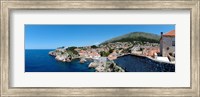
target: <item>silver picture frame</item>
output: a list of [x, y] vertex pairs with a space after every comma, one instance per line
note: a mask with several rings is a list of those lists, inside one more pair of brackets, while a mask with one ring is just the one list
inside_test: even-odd
[[[200, 17], [199, 15], [200, 11], [199, 0], [122, 0], [124, 1], [116, 0], [1, 0], [1, 17], [0, 15], [1, 21], [1, 49], [0, 53], [1, 63], [0, 67], [1, 85], [0, 83], [1, 89], [0, 96], [4, 97], [17, 96], [21, 97], [22, 96], [26, 97], [31, 96], [37, 96], [35, 97], [44, 96], [92, 96], [120, 96], [118, 97], [125, 96], [170, 96], [168, 97], [177, 96], [183, 96], [200, 97], [200, 77], [199, 72], [200, 66], [200, 46], [199, 35], [200, 37], [199, 29]], [[178, 10], [186, 10], [184, 9], [190, 10], [191, 20], [190, 18], [191, 25], [190, 29], [191, 29], [190, 35], [191, 35], [190, 39], [191, 43], [190, 48], [190, 58], [191, 62], [190, 66], [191, 80], [191, 86], [189, 87], [176, 88], [170, 87], [147, 87], [149, 88], [141, 87], [130, 87], [132, 88], [120, 87], [116, 88], [110, 87], [101, 87], [97, 88], [77, 87], [64, 88], [58, 87], [53, 88], [51, 87], [38, 88], [34, 87], [23, 87], [25, 88], [10, 87], [9, 83], [10, 81], [10, 59], [9, 60], [10, 54], [10, 32], [9, 34], [10, 28], [10, 15], [12, 10], [89, 10], [87, 9], [94, 10], [117, 10], [115, 9], [122, 10]]]

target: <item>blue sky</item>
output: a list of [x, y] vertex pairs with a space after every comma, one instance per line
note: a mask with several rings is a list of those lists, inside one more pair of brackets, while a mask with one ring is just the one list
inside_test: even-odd
[[152, 33], [160, 35], [160, 31], [165, 33], [167, 32], [175, 29], [175, 25], [123, 25], [96, 25], [44, 25], [38, 25], [26, 24], [25, 27], [25, 49], [54, 49], [58, 47], [65, 46], [69, 47], [70, 46], [79, 46], [96, 45], [109, 39], [122, 35], [132, 32], [137, 32], [135, 31]]

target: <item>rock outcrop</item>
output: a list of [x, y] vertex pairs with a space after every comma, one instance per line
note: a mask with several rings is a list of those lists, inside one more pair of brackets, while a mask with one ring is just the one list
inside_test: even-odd
[[55, 58], [56, 60], [64, 62], [71, 62], [72, 59], [69, 57], [65, 55], [57, 55]]
[[90, 68], [95, 68], [99, 65], [97, 63], [93, 62], [92, 62], [87, 66]]
[[53, 50], [55, 51], [51, 51], [50, 50], [49, 55], [54, 56], [56, 60], [63, 62], [70, 62], [74, 59], [79, 58], [78, 55], [76, 55], [72, 53], [71, 52], [66, 50], [67, 49], [62, 48], [64, 49], [58, 48], [60, 49]]
[[55, 51], [51, 51], [50, 50], [49, 55], [54, 56], [58, 55], [57, 54]]
[[80, 63], [83, 63], [87, 61], [85, 58], [81, 58], [80, 61]]
[[117, 64], [113, 62], [115, 61], [111, 61], [109, 60], [104, 63], [100, 61], [95, 61], [90, 63], [88, 67], [91, 68], [95, 68], [96, 72], [125, 72], [125, 70], [124, 70], [120, 67], [117, 65], [115, 65]]

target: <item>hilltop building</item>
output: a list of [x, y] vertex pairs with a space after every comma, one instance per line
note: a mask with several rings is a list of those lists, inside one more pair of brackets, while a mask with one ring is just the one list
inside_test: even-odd
[[173, 30], [168, 32], [164, 34], [162, 33], [164, 32], [161, 32], [160, 45], [160, 54], [164, 57], [168, 57], [166, 56], [171, 55], [175, 56], [175, 30]]

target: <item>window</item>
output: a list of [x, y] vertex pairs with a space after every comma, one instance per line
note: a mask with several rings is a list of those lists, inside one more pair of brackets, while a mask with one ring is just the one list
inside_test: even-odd
[[169, 50], [169, 47], [165, 48], [168, 50]]
[[172, 41], [172, 46], [175, 46], [175, 41]]

